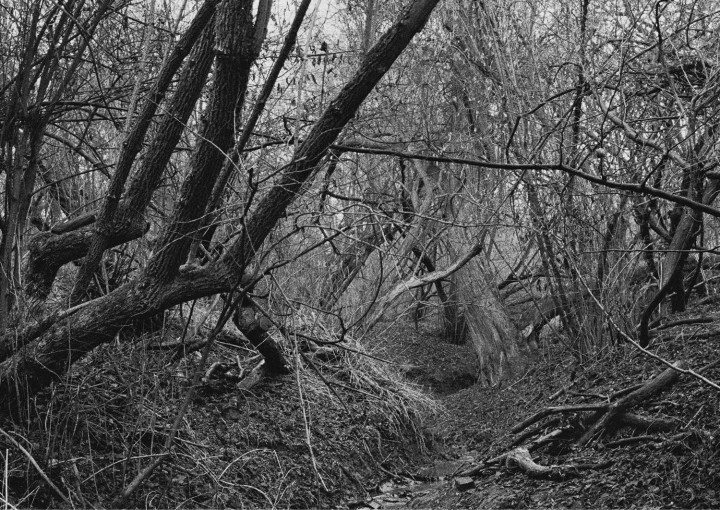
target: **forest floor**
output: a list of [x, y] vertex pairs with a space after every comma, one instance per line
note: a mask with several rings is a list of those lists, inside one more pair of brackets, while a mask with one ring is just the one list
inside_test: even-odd
[[[495, 388], [476, 384], [475, 356], [470, 345], [456, 346], [443, 342], [428, 320], [417, 329], [402, 321], [374, 338], [371, 355], [355, 353], [362, 348], [287, 353], [296, 362], [290, 375], [265, 380], [250, 390], [238, 390], [238, 382], [259, 359], [249, 346], [220, 342], [213, 349], [210, 360], [224, 365], [202, 383], [182, 414], [193, 372], [199, 364], [199, 352], [177, 361], [171, 352], [152, 346], [182, 334], [182, 328], [165, 330], [164, 337], [106, 345], [78, 364], [64, 381], [38, 397], [25, 421], [0, 421], [7, 436], [0, 438], [4, 466], [0, 496], [4, 508], [103, 508], [155, 459], [169, 451], [166, 459], [121, 506], [139, 508], [309, 508], [313, 507], [370, 508], [626, 508], [649, 507], [720, 508], [720, 392], [688, 374], [631, 410], [641, 416], [670, 421], [673, 429], [660, 433], [624, 428], [609, 431], [583, 448], [573, 446], [576, 438], [569, 436], [532, 450], [532, 458], [541, 465], [591, 463], [598, 469], [568, 470], [553, 479], [532, 477], [502, 462], [482, 464], [524, 443], [510, 429], [545, 407], [608, 403], [613, 393], [651, 380], [667, 367], [628, 344], [614, 345], [588, 357], [581, 366], [562, 344], [544, 343], [534, 358], [521, 359]], [[662, 319], [650, 350], [672, 363], [682, 359], [712, 381], [720, 381], [720, 315], [716, 301], [691, 307], [692, 313]], [[536, 432], [524, 442], [575, 423], [588, 412], [551, 414], [526, 429]], [[172, 429], [177, 429], [172, 449], [166, 448]]]
[[[439, 399], [445, 409], [426, 428], [432, 438], [431, 461], [407, 474], [386, 479], [372, 499], [357, 502], [357, 508], [636, 508], [641, 507], [720, 508], [720, 392], [690, 375], [682, 375], [678, 382], [632, 410], [648, 418], [674, 420], [673, 430], [657, 433], [618, 427], [583, 448], [574, 447], [574, 437], [533, 451], [533, 459], [542, 466], [581, 463], [598, 465], [598, 469], [574, 472], [555, 479], [532, 477], [499, 461], [476, 469], [472, 476], [461, 476], [484, 462], [511, 451], [523, 441], [513, 442], [519, 435], [510, 429], [544, 408], [608, 402], [611, 394], [645, 382], [668, 367], [629, 344], [610, 346], [581, 365], [559, 344], [542, 346], [538, 358], [523, 361], [520, 373], [510, 374], [496, 387], [470, 386], [458, 388], [458, 382], [467, 381], [473, 372], [471, 347], [438, 343], [438, 334], [424, 329], [409, 339], [407, 330], [387, 343], [389, 353], [414, 367], [407, 373]], [[716, 383], [720, 381], [720, 316], [715, 302], [693, 307], [692, 312], [665, 318], [658, 327], [660, 333], [651, 346], [651, 351], [672, 363], [684, 359], [689, 366]], [[582, 413], [551, 415], [533, 425], [537, 436], [562, 427]]]

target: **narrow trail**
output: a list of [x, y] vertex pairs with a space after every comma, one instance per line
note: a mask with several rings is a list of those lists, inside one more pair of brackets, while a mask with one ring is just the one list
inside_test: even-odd
[[[389, 356], [404, 367], [405, 375], [437, 398], [444, 410], [427, 423], [428, 445], [432, 452], [429, 462], [410, 473], [388, 474], [387, 480], [378, 487], [379, 493], [372, 498], [357, 502], [356, 508], [440, 508], [477, 506], [503, 508], [511, 505], [516, 498], [504, 483], [477, 484], [471, 480], [456, 477], [457, 474], [483, 455], [512, 420], [507, 419], [516, 415], [517, 390], [512, 394], [502, 387], [488, 388], [476, 384], [476, 360], [470, 345], [452, 345], [439, 340], [436, 332], [425, 329], [402, 339], [396, 338], [384, 346]], [[516, 379], [510, 388], [522, 389], [521, 379]]]
[[[513, 374], [508, 374], [498, 387], [489, 388], [475, 383], [475, 369], [471, 347], [450, 345], [440, 341], [434, 331], [427, 329], [410, 336], [406, 330], [388, 343], [388, 356], [405, 366], [406, 375], [435, 395], [446, 409], [426, 424], [430, 458], [409, 472], [394, 472], [389, 469], [385, 480], [377, 486], [374, 495], [350, 506], [356, 508], [512, 508], [562, 507], [581, 508], [647, 506], [706, 508], [720, 506], [720, 471], [716, 467], [720, 459], [720, 435], [717, 428], [720, 411], [720, 395], [690, 379], [683, 379], [665, 393], [640, 406], [641, 415], [675, 417], [688, 428], [691, 424], [699, 431], [678, 441], [676, 432], [656, 436], [654, 441], [633, 441], [638, 432], [618, 430], [616, 434], [629, 440], [627, 446], [609, 448], [605, 442], [597, 442], [588, 448], [570, 448], [564, 451], [543, 448], [533, 452], [532, 457], [542, 465], [562, 464], [569, 461], [605, 462], [609, 468], [588, 471], [559, 481], [532, 478], [497, 463], [471, 478], [458, 475], [479, 462], [509, 451], [516, 436], [509, 429], [545, 406], [589, 402], [647, 380], [665, 368], [629, 346], [618, 346], [579, 368], [573, 358], [565, 354], [561, 345], [546, 345], [536, 359], [521, 360]], [[656, 352], [671, 360], [685, 360], [692, 366], [699, 367], [717, 357], [717, 341], [698, 336], [695, 328], [684, 342], [657, 342]], [[707, 373], [715, 379], [720, 379], [720, 365]]]

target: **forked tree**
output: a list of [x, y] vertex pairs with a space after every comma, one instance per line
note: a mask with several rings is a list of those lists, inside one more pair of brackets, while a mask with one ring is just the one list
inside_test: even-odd
[[[270, 12], [270, 1], [262, 0], [254, 10], [252, 1], [207, 0], [166, 58], [147, 92], [109, 170], [111, 179], [100, 209], [80, 228], [43, 233], [31, 243], [27, 272], [27, 291], [41, 301], [50, 294], [59, 269], [70, 261], [85, 257], [65, 307], [24, 328], [6, 330], [0, 349], [0, 402], [3, 408], [16, 406], [66, 372], [73, 363], [114, 336], [123, 326], [183, 302], [252, 285], [259, 269], [252, 264], [263, 259], [264, 242], [326, 159], [330, 148], [355, 113], [417, 32], [421, 30], [439, 0], [413, 0], [366, 54], [351, 77], [308, 130], [295, 142], [295, 150], [282, 167], [268, 170], [272, 184], [265, 189], [252, 190], [234, 236], [202, 264], [185, 264], [206, 224], [204, 219], [223, 205], [217, 199], [233, 173], [243, 168], [242, 153], [272, 89], [277, 75], [295, 42], [295, 35], [310, 2], [304, 2], [254, 106], [243, 109], [252, 68], [261, 49]], [[167, 170], [171, 155], [186, 134], [189, 118], [202, 96], [205, 105], [187, 173], [173, 208], [161, 228], [146, 266], [130, 281], [102, 296], [88, 301], [85, 292], [107, 249], [145, 234], [148, 208]], [[91, 30], [109, 12], [117, 12], [118, 5], [110, 0], [101, 6], [83, 29], [84, 40], [91, 42]], [[17, 214], [5, 219], [5, 231], [22, 232], [24, 219]], [[39, 155], [46, 135], [41, 128], [28, 146]], [[54, 28], [44, 3], [40, 0], [32, 8]], [[16, 152], [13, 139], [4, 137], [5, 157]], [[15, 165], [26, 169], [28, 158], [16, 159]], [[22, 96], [23, 92], [13, 84], [5, 89]], [[5, 317], [11, 317], [10, 303], [3, 304]], [[29, 34], [25, 44], [32, 48], [35, 35]]]

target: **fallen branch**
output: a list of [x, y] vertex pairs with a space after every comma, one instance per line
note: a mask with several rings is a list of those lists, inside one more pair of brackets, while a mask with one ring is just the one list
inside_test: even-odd
[[624, 446], [641, 442], [659, 442], [663, 440], [661, 437], [653, 435], [642, 435], [640, 436], [635, 436], [623, 438], [613, 441], [605, 443], [604, 446], [607, 448], [613, 448], [617, 447]]
[[[491, 466], [505, 461], [512, 450], [482, 462], [482, 463], [477, 466], [469, 468], [453, 475], [465, 477], [470, 476], [474, 476]], [[564, 428], [556, 429], [549, 433], [535, 440], [525, 447], [529, 452], [543, 445], [553, 441], [559, 437], [564, 433], [568, 432], [569, 428]]]
[[517, 468], [532, 477], [539, 478], [544, 478], [554, 480], [564, 480], [571, 477], [579, 476], [581, 470], [598, 469], [604, 468], [611, 465], [610, 461], [594, 464], [587, 463], [581, 464], [569, 464], [545, 466], [536, 463], [532, 458], [528, 449], [521, 447], [513, 450], [507, 454], [505, 465], [508, 469]]
[[683, 370], [687, 370], [687, 364], [683, 361], [678, 361], [674, 365], [663, 372], [646, 383], [640, 388], [627, 395], [615, 403], [610, 405], [608, 409], [585, 433], [576, 443], [580, 446], [585, 446], [600, 434], [601, 430], [605, 428], [627, 410], [648, 399], [659, 393], [667, 387], [675, 383], [679, 377], [679, 373], [677, 369]]
[[527, 430], [514, 439], [510, 444], [510, 447], [514, 447], [520, 445], [528, 439], [538, 434], [544, 430], [546, 430], [552, 427], [559, 426], [561, 421], [561, 417], [556, 417], [546, 422], [541, 426], [536, 428]]
[[511, 430], [512, 433], [517, 433], [540, 420], [552, 414], [577, 412], [584, 411], [606, 411], [611, 406], [608, 404], [581, 404], [579, 405], [574, 405], [551, 407], [546, 408], [538, 412], [534, 415], [526, 419], [522, 422], [514, 426]]
[[624, 413], [616, 417], [617, 424], [620, 426], [628, 426], [638, 431], [642, 431], [648, 433], [657, 433], [670, 432], [679, 428], [682, 424], [680, 421], [672, 419], [653, 418], [649, 418], [632, 413]]
[[463, 255], [449, 266], [444, 269], [428, 273], [421, 276], [414, 276], [405, 281], [399, 283], [382, 298], [377, 305], [376, 312], [368, 322], [367, 330], [370, 330], [383, 316], [388, 306], [392, 302], [405, 292], [420, 287], [445, 279], [455, 273], [482, 251], [482, 242], [478, 242]]
[[669, 438], [664, 438], [659, 436], [649, 435], [634, 436], [620, 439], [605, 444], [605, 447], [612, 448], [646, 441], [665, 444], [667, 443], [671, 443], [686, 439], [692, 436], [692, 432], [682, 432], [672, 436]]
[[[550, 407], [542, 410], [518, 424], [511, 429], [511, 433], [517, 433], [538, 421], [552, 414], [577, 412], [584, 411], [603, 411], [607, 409], [610, 404], [580, 404], [573, 405]], [[610, 401], [612, 401], [625, 395], [641, 388], [644, 384], [637, 384], [618, 391], [612, 394], [608, 397], [599, 395], [597, 396]], [[548, 400], [553, 400], [563, 393], [567, 393], [567, 388], [563, 388], [551, 396]]]
[[685, 318], [673, 321], [658, 325], [653, 330], [658, 331], [681, 325], [694, 324], [704, 324], [711, 323], [715, 322], [715, 318], [710, 316], [702, 316], [700, 317], [695, 317]]

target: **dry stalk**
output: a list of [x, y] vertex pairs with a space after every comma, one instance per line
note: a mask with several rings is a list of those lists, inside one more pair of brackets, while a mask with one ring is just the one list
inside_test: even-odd
[[692, 376], [716, 390], [720, 391], [720, 385], [712, 381], [693, 370], [689, 368], [682, 368], [641, 346], [618, 326], [614, 319], [591, 290], [583, 277], [579, 275], [579, 279], [587, 291], [589, 296], [593, 299], [600, 310], [605, 316], [609, 322], [613, 327], [624, 339], [646, 355], [660, 362], [670, 368], [680, 373]]
[[[72, 505], [70, 500], [50, 479], [45, 473], [34, 458], [31, 453], [27, 450], [9, 434], [4, 429], [0, 428], [0, 433], [28, 458], [28, 460], [33, 466], [38, 473], [53, 491], [68, 505]], [[6, 457], [6, 462], [5, 477], [7, 477], [7, 454]], [[5, 481], [5, 488], [7, 492], [7, 478]], [[6, 502], [7, 500], [7, 494], [6, 496]]]

